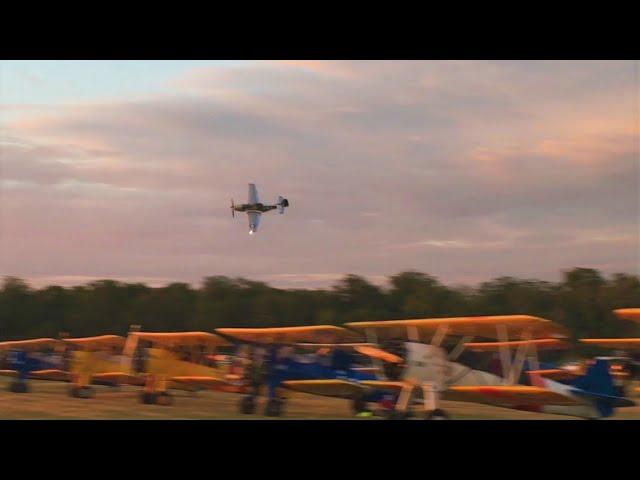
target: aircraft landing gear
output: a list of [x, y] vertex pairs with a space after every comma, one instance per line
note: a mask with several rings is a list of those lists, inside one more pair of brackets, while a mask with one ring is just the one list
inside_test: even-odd
[[10, 383], [9, 387], [9, 391], [13, 392], [14, 393], [26, 393], [29, 391], [29, 387], [26, 381], [22, 380], [15, 380]]
[[406, 420], [412, 417], [413, 415], [410, 411], [406, 411], [392, 410], [387, 414], [386, 419], [389, 420]]
[[151, 392], [143, 391], [140, 396], [140, 402], [144, 404], [155, 404], [157, 399], [158, 394], [154, 392]]
[[425, 417], [426, 420], [450, 420], [450, 416], [443, 410], [441, 409], [437, 409], [430, 411], [426, 412]]
[[241, 414], [251, 414], [255, 413], [256, 407], [256, 401], [255, 396], [251, 395], [245, 395], [241, 400], [239, 406]]
[[71, 397], [78, 398], [86, 399], [94, 397], [94, 391], [92, 387], [86, 386], [80, 387], [72, 386], [69, 390], [69, 394]]
[[351, 406], [353, 411], [354, 415], [356, 415], [366, 410], [367, 404], [367, 403], [364, 398], [360, 395], [356, 395], [352, 400]]
[[277, 397], [275, 397], [268, 400], [265, 410], [265, 415], [269, 417], [280, 417], [282, 414], [284, 404], [284, 400]]
[[144, 404], [152, 404], [164, 406], [168, 406], [173, 405], [174, 401], [172, 395], [165, 391], [159, 392], [153, 392], [143, 391], [140, 395], [140, 402]]

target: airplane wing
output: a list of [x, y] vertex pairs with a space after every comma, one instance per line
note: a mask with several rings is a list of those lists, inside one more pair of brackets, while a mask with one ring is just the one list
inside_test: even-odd
[[602, 338], [600, 339], [580, 339], [581, 343], [589, 345], [593, 345], [606, 348], [624, 350], [640, 350], [640, 338]]
[[340, 327], [329, 325], [317, 325], [313, 326], [284, 327], [266, 328], [219, 328], [214, 331], [224, 336], [228, 336], [244, 342], [269, 343], [297, 343], [304, 342], [323, 343], [317, 340], [322, 339], [332, 340], [333, 343], [355, 341], [361, 340], [360, 335], [357, 333]]
[[250, 183], [248, 187], [248, 203], [251, 204], [255, 204], [260, 203], [258, 192], [255, 184], [251, 183]]
[[175, 376], [170, 378], [170, 381], [191, 387], [195, 387], [211, 389], [216, 389], [228, 386], [229, 382], [224, 379], [215, 377], [205, 376], [196, 376], [193, 375], [189, 376]]
[[[62, 381], [69, 381], [70, 377], [69, 373], [61, 370], [55, 369], [47, 369], [43, 370], [38, 370], [29, 372], [28, 378], [33, 379], [43, 380]], [[13, 377], [17, 377], [19, 373], [15, 370], [10, 369], [8, 370], [0, 370], [0, 376]]]
[[496, 385], [498, 386], [451, 386], [443, 393], [442, 398], [448, 400], [481, 403], [499, 406], [512, 407], [515, 405], [581, 405], [578, 401], [568, 396], [563, 395], [541, 387], [516, 385], [514, 386]]
[[402, 382], [380, 381], [373, 381], [351, 382], [346, 380], [336, 379], [328, 379], [324, 380], [300, 380], [286, 381], [282, 383], [282, 387], [292, 390], [315, 395], [339, 398], [350, 399], [360, 392], [366, 392], [372, 390], [387, 390], [393, 392], [399, 392], [406, 385]]
[[227, 346], [232, 344], [222, 337], [209, 332], [170, 332], [166, 333], [148, 332], [133, 332], [129, 334], [133, 338], [150, 342], [155, 345], [167, 347], [182, 346], [198, 346], [202, 345], [215, 347], [220, 346]]
[[146, 383], [142, 376], [132, 375], [122, 372], [114, 371], [116, 372], [112, 372], [96, 373], [92, 374], [92, 381], [102, 381], [119, 384], [124, 384], [138, 386], [142, 386]]
[[15, 341], [10, 341], [0, 342], [0, 350], [8, 350], [17, 349], [25, 351], [33, 351], [49, 349], [54, 349], [60, 346], [61, 341], [53, 338], [38, 338], [40, 339], [35, 339]]
[[498, 332], [501, 328], [509, 338], [522, 338], [527, 332], [533, 338], [569, 337], [569, 333], [565, 328], [548, 320], [528, 315], [506, 315], [502, 316], [487, 316], [396, 320], [346, 323], [345, 327], [362, 332], [373, 329], [379, 339], [398, 338], [405, 338], [409, 328], [414, 330], [421, 340], [428, 340], [434, 336], [439, 328], [443, 328], [448, 336], [471, 336], [499, 340]]
[[640, 308], [627, 308], [623, 309], [619, 309], [613, 311], [619, 318], [633, 321], [640, 322]]
[[69, 344], [71, 344], [84, 349], [99, 350], [114, 348], [123, 349], [125, 342], [125, 338], [117, 335], [103, 335], [99, 336], [78, 338], [65, 338], [64, 341]]
[[250, 232], [256, 232], [259, 226], [260, 221], [261, 217], [261, 213], [260, 212], [249, 211], [248, 216]]

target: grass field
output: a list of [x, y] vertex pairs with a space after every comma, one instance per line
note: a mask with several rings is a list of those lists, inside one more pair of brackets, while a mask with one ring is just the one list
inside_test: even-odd
[[[261, 419], [270, 418], [262, 416], [263, 406], [259, 406], [258, 415], [243, 415], [238, 412], [239, 395], [206, 391], [195, 394], [179, 391], [173, 391], [175, 403], [171, 406], [145, 405], [138, 401], [139, 388], [131, 387], [112, 388], [99, 386], [95, 387], [96, 396], [89, 400], [72, 398], [67, 395], [68, 384], [59, 382], [31, 381], [31, 393], [17, 394], [8, 391], [9, 379], [3, 377], [0, 381], [0, 419], [209, 419]], [[347, 402], [343, 400], [319, 397], [303, 394], [297, 394], [289, 399], [284, 419], [353, 419]], [[540, 419], [559, 420], [573, 417], [539, 414], [459, 402], [443, 402], [443, 406], [454, 419], [518, 419], [527, 420]], [[619, 410], [614, 419], [640, 419], [640, 406]]]

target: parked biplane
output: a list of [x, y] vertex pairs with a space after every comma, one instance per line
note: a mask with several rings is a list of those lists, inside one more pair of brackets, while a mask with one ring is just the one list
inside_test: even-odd
[[[606, 361], [599, 360], [582, 376], [566, 380], [550, 379], [540, 367], [537, 356], [538, 349], [559, 347], [567, 334], [564, 328], [545, 319], [523, 315], [400, 320], [347, 323], [344, 328], [331, 327], [334, 340], [325, 344], [335, 351], [329, 364], [317, 360], [305, 362], [294, 359], [290, 353], [280, 356], [274, 352], [267, 385], [268, 389], [267, 414], [278, 415], [282, 412], [282, 401], [278, 392], [284, 389], [351, 400], [355, 412], [387, 395], [393, 396], [395, 404], [389, 418], [406, 418], [413, 403], [420, 402], [426, 419], [446, 419], [449, 415], [440, 408], [440, 399], [446, 399], [484, 403], [510, 408], [570, 415], [587, 418], [598, 418], [611, 415], [616, 407], [635, 405], [632, 401], [616, 395]], [[217, 333], [235, 338], [239, 341], [284, 344], [301, 346], [301, 340], [295, 335], [284, 336], [284, 329], [216, 329]], [[478, 370], [454, 361], [467, 348], [495, 350], [500, 353], [502, 376]], [[385, 359], [382, 354], [368, 355], [376, 368], [365, 371], [355, 366], [352, 356], [344, 353], [351, 347], [340, 347], [335, 337], [369, 347], [392, 356]], [[249, 412], [252, 401], [245, 397], [240, 407]], [[525, 384], [518, 384], [526, 368], [529, 381]], [[475, 339], [494, 341], [471, 343]]]
[[144, 332], [130, 332], [122, 355], [129, 360], [128, 373], [144, 376], [144, 387], [140, 396], [141, 403], [167, 405], [173, 401], [168, 389], [184, 389], [192, 391], [200, 389], [209, 389], [235, 392], [243, 390], [239, 377], [226, 371], [222, 365], [211, 363], [214, 352], [217, 348], [231, 345], [228, 341], [217, 335], [205, 332], [182, 332], [166, 333]]
[[[79, 397], [90, 396], [91, 391], [85, 378], [88, 364], [97, 372], [92, 377], [93, 384], [114, 384], [108, 377], [100, 374], [101, 370], [109, 370], [117, 367], [109, 357], [124, 345], [124, 338], [112, 334], [94, 337], [53, 339], [47, 338], [4, 342], [0, 342], [0, 351], [7, 351], [8, 368], [1, 370], [0, 375], [15, 377], [10, 384], [10, 390], [17, 393], [23, 393], [29, 390], [27, 380], [32, 379], [71, 382], [70, 395]], [[92, 358], [91, 362], [85, 361], [88, 357]]]
[[[586, 345], [596, 346], [617, 352], [621, 352], [616, 357], [609, 357], [612, 368], [612, 374], [617, 375], [629, 383], [640, 380], [640, 358], [638, 355], [640, 352], [640, 338], [592, 338], [588, 339], [580, 339], [580, 342]], [[640, 308], [626, 308], [614, 310], [614, 314], [619, 318], [640, 323]], [[640, 395], [640, 387], [636, 387], [633, 391]]]

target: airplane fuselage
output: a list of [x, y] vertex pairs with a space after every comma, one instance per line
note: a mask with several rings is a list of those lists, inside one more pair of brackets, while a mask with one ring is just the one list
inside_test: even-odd
[[245, 212], [250, 212], [250, 211], [263, 213], [277, 208], [277, 205], [265, 205], [261, 203], [254, 204], [243, 204], [234, 206], [234, 211]]

